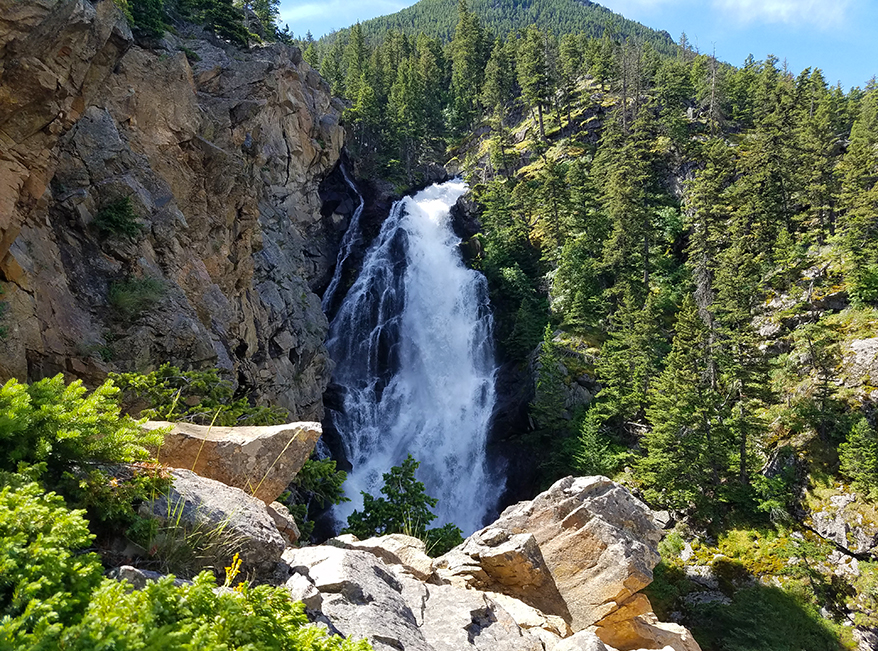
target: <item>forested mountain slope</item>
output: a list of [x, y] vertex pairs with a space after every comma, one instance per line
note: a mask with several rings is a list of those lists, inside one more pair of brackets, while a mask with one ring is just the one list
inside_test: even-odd
[[536, 26], [497, 39], [464, 4], [450, 43], [391, 31], [371, 44], [357, 25], [330, 45], [305, 51], [351, 105], [346, 114], [350, 148], [362, 173], [412, 179], [423, 161], [447, 156], [468, 175], [482, 229], [466, 246], [490, 283], [499, 347], [508, 365], [535, 376], [528, 433], [505, 432], [546, 482], [569, 473], [601, 473], [623, 481], [677, 523], [664, 548], [666, 564], [651, 596], [664, 614], [677, 613], [708, 649], [826, 649], [873, 648], [878, 617], [878, 515], [874, 502], [878, 480], [874, 377], [878, 376], [878, 93], [875, 83], [848, 92], [828, 85], [817, 67], [793, 74], [770, 55], [735, 68], [681, 46], [667, 57], [646, 41], [610, 33], [553, 35]]
[[[504, 37], [509, 33], [535, 25], [558, 36], [570, 33], [583, 33], [593, 37], [600, 36], [606, 29], [623, 37], [635, 37], [649, 43], [659, 51], [670, 54], [675, 50], [674, 41], [667, 32], [652, 29], [613, 12], [600, 4], [584, 0], [475, 0], [469, 3], [470, 9], [487, 29], [497, 36]], [[392, 30], [414, 36], [420, 33], [446, 41], [451, 41], [458, 21], [458, 0], [423, 0], [394, 14], [369, 20], [362, 23], [363, 32], [369, 40], [377, 39]]]

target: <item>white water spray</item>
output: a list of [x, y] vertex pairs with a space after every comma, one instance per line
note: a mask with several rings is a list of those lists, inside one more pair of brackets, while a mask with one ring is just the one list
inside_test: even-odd
[[464, 266], [457, 246], [460, 241], [451, 230], [449, 209], [466, 190], [465, 182], [457, 180], [431, 187], [396, 203], [365, 258], [362, 270], [332, 322], [327, 345], [335, 362], [334, 382], [344, 388], [343, 410], [331, 414], [353, 468], [345, 485], [350, 502], [337, 507], [335, 515], [343, 524], [352, 510], [362, 508], [361, 490], [378, 497], [383, 475], [411, 454], [421, 463], [416, 476], [425, 484], [428, 495], [438, 498], [436, 527], [452, 521], [468, 534], [482, 526], [503, 487], [488, 477], [485, 460], [486, 436], [495, 399], [492, 330], [486, 282], [482, 275]]

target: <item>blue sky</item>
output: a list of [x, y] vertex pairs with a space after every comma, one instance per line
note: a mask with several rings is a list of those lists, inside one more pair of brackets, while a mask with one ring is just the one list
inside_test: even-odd
[[[715, 50], [718, 58], [736, 65], [741, 65], [750, 52], [759, 60], [773, 53], [796, 74], [806, 67], [820, 67], [829, 83], [841, 82], [846, 90], [853, 86], [864, 87], [871, 77], [878, 74], [878, 0], [604, 0], [600, 4], [653, 28], [666, 30], [676, 39], [685, 31], [690, 42], [703, 52]], [[308, 0], [281, 0], [280, 24], [288, 23], [295, 35], [302, 35], [309, 29], [315, 37], [372, 17], [392, 13], [415, 2], [410, 0], [326, 0], [319, 2]]]

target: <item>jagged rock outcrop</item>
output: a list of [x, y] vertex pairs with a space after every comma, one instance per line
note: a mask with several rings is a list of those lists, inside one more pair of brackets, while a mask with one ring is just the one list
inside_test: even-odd
[[34, 379], [62, 371], [95, 383], [111, 370], [146, 370], [166, 361], [187, 367], [219, 366], [262, 399], [288, 408], [297, 419], [319, 420], [331, 365], [323, 345], [327, 323], [312, 288], [325, 281], [342, 227], [322, 214], [317, 185], [337, 162], [343, 139], [339, 103], [295, 48], [279, 45], [238, 50], [193, 27], [182, 25], [149, 49], [139, 46], [112, 0], [0, 0], [0, 272], [8, 333], [0, 343], [0, 378]]
[[284, 492], [311, 454], [322, 432], [321, 424], [314, 422], [301, 422], [272, 426], [238, 426], [234, 427], [204, 426], [187, 423], [173, 423], [162, 421], [149, 421], [143, 425], [148, 429], [169, 429], [158, 453], [160, 463], [175, 468], [186, 468], [202, 476], [238, 488], [268, 504], [272, 503]]
[[842, 367], [842, 378], [846, 386], [857, 388], [864, 396], [873, 400], [878, 398], [878, 392], [875, 388], [878, 383], [878, 337], [864, 339], [858, 339], [851, 342], [845, 351]]
[[638, 591], [651, 581], [660, 532], [646, 507], [622, 487], [603, 477], [565, 478], [533, 500], [508, 508], [494, 524], [470, 536], [463, 544], [432, 562], [423, 555], [423, 547], [406, 536], [387, 536], [360, 542], [346, 535], [319, 547], [285, 550], [283, 558], [291, 573], [286, 587], [295, 598], [306, 600], [312, 620], [325, 622], [332, 630], [356, 637], [367, 637], [377, 651], [403, 648], [427, 651], [477, 649], [497, 651], [572, 651], [581, 649], [600, 651], [671, 648], [675, 651], [700, 651], [697, 643], [683, 626], [658, 622], [646, 597]]
[[840, 485], [836, 493], [829, 496], [821, 503], [815, 505], [809, 510], [810, 526], [824, 538], [832, 541], [842, 549], [856, 555], [867, 554], [874, 555], [878, 549], [878, 523], [874, 518], [874, 510], [863, 502], [855, 493], [848, 492]]
[[[647, 508], [622, 487], [603, 477], [564, 478], [532, 501], [509, 507], [498, 520], [441, 558], [429, 559], [420, 540], [399, 533], [363, 541], [346, 534], [317, 547], [285, 548], [270, 514], [271, 507], [239, 490], [184, 470], [173, 470], [174, 488], [142, 508], [173, 527], [204, 531], [220, 531], [216, 561], [226, 562], [236, 550], [252, 577], [284, 586], [292, 598], [304, 602], [309, 618], [326, 626], [331, 632], [368, 640], [376, 651], [463, 651], [467, 649], [490, 651], [630, 651], [650, 649], [701, 651], [685, 627], [658, 621], [646, 596], [636, 591], [649, 582], [656, 555], [657, 530]], [[112, 575], [141, 587], [158, 575], [123, 566]]]
[[533, 500], [508, 507], [495, 523], [470, 537], [465, 543], [437, 561], [437, 574], [447, 580], [506, 593], [540, 608], [533, 600], [561, 602], [570, 610], [566, 613], [554, 606], [549, 608], [566, 619], [574, 631], [585, 629], [607, 616], [652, 581], [652, 570], [660, 559], [655, 547], [662, 536], [647, 507], [637, 500], [624, 488], [604, 477], [564, 478]]

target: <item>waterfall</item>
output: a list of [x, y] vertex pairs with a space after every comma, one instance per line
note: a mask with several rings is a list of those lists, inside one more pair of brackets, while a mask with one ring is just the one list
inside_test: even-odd
[[359, 203], [352, 217], [348, 228], [341, 241], [334, 274], [324, 294], [322, 301], [322, 308], [325, 313], [330, 312], [342, 275], [344, 266], [353, 248], [361, 240], [360, 220], [364, 207], [364, 200], [350, 177], [343, 163], [339, 166], [343, 177], [349, 188], [357, 195]]
[[485, 278], [463, 264], [450, 222], [450, 208], [467, 189], [463, 181], [455, 180], [426, 189], [395, 203], [378, 236], [367, 251], [360, 275], [346, 295], [331, 325], [327, 346], [336, 365], [332, 380], [343, 389], [343, 408], [330, 414], [353, 468], [346, 483], [346, 494], [352, 501], [336, 508], [335, 515], [343, 524], [351, 512], [362, 507], [361, 490], [378, 497], [383, 474], [411, 454], [421, 463], [416, 475], [425, 485], [427, 494], [437, 498], [435, 527], [452, 521], [468, 534], [484, 525], [483, 520], [494, 507], [502, 486], [488, 476], [485, 460], [486, 435], [495, 398], [492, 324]]

